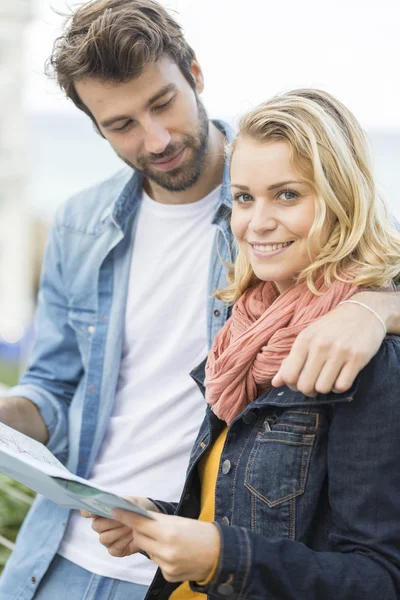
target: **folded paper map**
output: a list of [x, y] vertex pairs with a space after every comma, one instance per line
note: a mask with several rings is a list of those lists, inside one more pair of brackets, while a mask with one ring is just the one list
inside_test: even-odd
[[5, 425], [0, 422], [0, 471], [28, 487], [52, 500], [62, 506], [74, 509], [84, 509], [90, 512], [101, 516], [110, 517], [112, 508], [122, 508], [152, 518], [150, 513], [129, 501], [105, 490], [94, 486], [88, 481], [71, 473], [44, 445]]

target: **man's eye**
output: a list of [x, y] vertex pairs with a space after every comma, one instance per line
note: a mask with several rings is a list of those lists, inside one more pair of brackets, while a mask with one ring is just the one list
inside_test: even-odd
[[160, 112], [168, 107], [172, 102], [174, 97], [171, 98], [162, 104], [158, 105], [153, 108], [154, 111], [159, 112]]
[[253, 197], [249, 194], [243, 193], [239, 193], [234, 196], [234, 200], [238, 202], [239, 203], [248, 203], [252, 201], [253, 199]]
[[120, 132], [125, 130], [134, 123], [132, 122], [134, 121], [127, 121], [127, 122], [122, 125], [122, 126], [112, 129], [112, 131], [116, 132]]

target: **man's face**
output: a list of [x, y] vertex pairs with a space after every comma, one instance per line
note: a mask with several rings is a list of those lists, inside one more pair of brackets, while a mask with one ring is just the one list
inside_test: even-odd
[[164, 56], [157, 61], [146, 66], [140, 76], [125, 83], [112, 83], [93, 78], [87, 78], [76, 82], [75, 86], [78, 94], [95, 119], [99, 129], [121, 159], [161, 187], [170, 191], [183, 191], [195, 184], [200, 176], [207, 148], [209, 124], [206, 112], [197, 94], [203, 90], [202, 75], [198, 63], [194, 60], [191, 68], [196, 86], [196, 91], [192, 89], [176, 64], [168, 57]]

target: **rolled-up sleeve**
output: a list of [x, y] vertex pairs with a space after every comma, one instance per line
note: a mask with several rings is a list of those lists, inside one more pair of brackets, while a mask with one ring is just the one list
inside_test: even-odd
[[59, 219], [59, 214], [50, 232], [44, 259], [37, 308], [34, 325], [34, 341], [30, 362], [18, 385], [8, 390], [7, 397], [20, 396], [31, 400], [39, 409], [48, 429], [49, 435], [48, 447], [55, 454], [62, 454], [67, 449], [68, 427], [68, 410], [70, 403], [83, 372], [82, 362], [74, 331], [68, 324], [68, 299], [62, 269], [62, 249]]

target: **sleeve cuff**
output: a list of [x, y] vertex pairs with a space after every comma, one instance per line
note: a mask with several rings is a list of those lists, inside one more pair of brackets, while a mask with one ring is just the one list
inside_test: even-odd
[[148, 499], [155, 504], [160, 511], [161, 512], [168, 515], [173, 515], [175, 514], [177, 509], [178, 503], [155, 500], [151, 498]]
[[27, 399], [36, 405], [39, 410], [48, 430], [49, 438], [47, 446], [53, 454], [61, 454], [65, 451], [67, 446], [66, 435], [65, 420], [62, 414], [62, 409], [55, 402], [51, 395], [44, 390], [36, 388], [34, 385], [21, 384], [9, 389], [3, 397], [22, 397]]
[[208, 583], [201, 585], [200, 583], [190, 582], [191, 591], [208, 594], [208, 598], [230, 597], [242, 597], [246, 587], [249, 575], [251, 562], [251, 547], [246, 530], [240, 527], [221, 525], [215, 522], [220, 534], [220, 551], [219, 560], [213, 575]]

